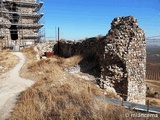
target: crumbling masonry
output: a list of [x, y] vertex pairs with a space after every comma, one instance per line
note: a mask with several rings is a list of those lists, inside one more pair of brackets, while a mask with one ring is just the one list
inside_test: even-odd
[[16, 44], [23, 45], [30, 44], [34, 44], [35, 42], [40, 40], [40, 39], [43, 35], [41, 30], [40, 30], [43, 26], [43, 25], [40, 20], [43, 16], [43, 14], [41, 11], [41, 7], [43, 6], [43, 2], [42, 2], [39, 0], [1, 0], [0, 3], [0, 39], [1, 45], [3, 42], [3, 47], [11, 47]]
[[[95, 57], [97, 61], [100, 69], [100, 71], [98, 83], [102, 88], [114, 88], [117, 93], [120, 93], [121, 97], [125, 100], [136, 103], [145, 104], [146, 90], [145, 76], [146, 66], [146, 50], [145, 35], [143, 30], [138, 27], [138, 25], [137, 21], [134, 17], [130, 16], [126, 16], [128, 17], [119, 17], [114, 19], [111, 24], [111, 28], [108, 33], [105, 37], [93, 38], [88, 39], [83, 41], [61, 41], [58, 43], [60, 44], [55, 46], [55, 54], [59, 53], [60, 56], [67, 57], [80, 54], [84, 56], [84, 57], [89, 56]], [[57, 48], [59, 45], [59, 52], [57, 52]]]

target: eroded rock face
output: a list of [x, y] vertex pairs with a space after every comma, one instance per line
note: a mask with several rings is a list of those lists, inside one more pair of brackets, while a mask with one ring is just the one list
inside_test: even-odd
[[[101, 71], [99, 75], [99, 82], [98, 82], [102, 88], [114, 88], [117, 93], [120, 93], [121, 97], [125, 100], [132, 102], [143, 104], [145, 104], [146, 88], [145, 80], [146, 60], [146, 50], [145, 35], [143, 30], [138, 27], [138, 23], [136, 19], [135, 18], [131, 16], [126, 16], [128, 17], [119, 17], [114, 19], [111, 24], [111, 28], [108, 33], [105, 37], [97, 38], [92, 38], [82, 41], [71, 42], [65, 41], [60, 41], [59, 44], [59, 55], [64, 57], [68, 57], [79, 54], [83, 55], [84, 57], [89, 56], [95, 57], [97, 60], [99, 67]], [[126, 96], [122, 96], [122, 94], [125, 94]], [[56, 50], [55, 53], [57, 53]]]

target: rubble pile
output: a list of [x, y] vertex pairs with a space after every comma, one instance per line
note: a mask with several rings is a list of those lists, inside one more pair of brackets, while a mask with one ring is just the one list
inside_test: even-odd
[[56, 43], [50, 43], [44, 42], [46, 43], [40, 43], [36, 45], [37, 49], [39, 49], [39, 51], [43, 54], [46, 52], [53, 52], [53, 48], [55, 44]]
[[51, 42], [53, 43], [49, 42], [45, 42], [43, 43], [38, 43], [34, 48], [34, 49], [37, 53], [36, 57], [34, 58], [38, 60], [39, 60], [41, 56], [45, 55], [46, 52], [53, 52], [53, 48], [56, 43], [57, 42]]
[[111, 28], [106, 36], [99, 38], [92, 38], [82, 41], [72, 42], [74, 41], [60, 41], [58, 45], [57, 43], [54, 47], [54, 53], [64, 57], [70, 57], [74, 55], [80, 54], [84, 56], [84, 57], [91, 56], [97, 59], [97, 61], [101, 71], [99, 76], [98, 83], [102, 88], [110, 89], [114, 88], [114, 90], [118, 93], [120, 93], [121, 97], [125, 100], [136, 103], [145, 104], [146, 88], [145, 80], [146, 60], [146, 50], [145, 35], [143, 30], [138, 27], [138, 24], [137, 19], [131, 16], [127, 16], [125, 17], [119, 17], [114, 19], [111, 24]]

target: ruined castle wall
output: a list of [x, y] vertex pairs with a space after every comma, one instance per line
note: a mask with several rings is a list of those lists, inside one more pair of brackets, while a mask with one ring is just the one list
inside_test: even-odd
[[[109, 84], [113, 84], [116, 85], [117, 92], [128, 94], [127, 101], [145, 104], [146, 91], [145, 78], [145, 74], [146, 66], [145, 68], [146, 62], [146, 50], [145, 35], [143, 30], [138, 27], [138, 24], [136, 19], [132, 17], [123, 17], [121, 18], [116, 18], [112, 21], [111, 25], [112, 25], [111, 29], [108, 34], [106, 40], [107, 44], [105, 47], [105, 51], [104, 53], [105, 57], [103, 60], [103, 62], [107, 61], [106, 65], [102, 65], [104, 68], [103, 76], [101, 77], [108, 77], [105, 79], [111, 83]], [[127, 90], [126, 88], [125, 86], [127, 86]], [[112, 81], [109, 80], [112, 79]], [[123, 84], [123, 86], [120, 85]], [[111, 58], [113, 59], [108, 59]]]
[[[100, 80], [103, 85], [106, 89], [110, 88], [114, 88], [118, 94], [119, 92], [121, 96], [124, 100], [125, 100], [136, 103], [145, 104], [146, 90], [145, 78], [146, 62], [146, 52], [145, 35], [143, 30], [138, 27], [138, 23], [136, 19], [135, 18], [131, 16], [126, 16], [128, 17], [122, 17], [116, 18], [112, 21], [111, 26], [111, 28], [106, 36], [102, 38], [92, 38], [82, 41], [73, 42], [65, 41], [60, 41], [59, 44], [59, 55], [65, 57], [70, 57], [74, 55], [80, 54], [84, 56], [93, 56], [97, 58], [101, 69]], [[123, 96], [122, 94], [128, 95], [126, 96], [128, 97]], [[56, 54], [56, 49], [55, 52]]]
[[82, 41], [60, 41], [59, 44], [59, 50], [60, 48], [59, 53], [60, 51], [59, 55], [65, 57], [70, 57], [74, 55], [92, 56], [94, 56], [99, 52], [97, 52], [99, 45], [100, 40], [98, 38], [94, 37], [95, 38], [90, 38], [86, 40]]

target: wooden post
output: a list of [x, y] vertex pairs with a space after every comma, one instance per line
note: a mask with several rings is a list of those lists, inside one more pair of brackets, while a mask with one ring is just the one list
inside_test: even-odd
[[59, 44], [60, 34], [60, 28], [58, 26], [58, 56], [60, 53], [60, 48]]
[[60, 38], [60, 28], [58, 26], [58, 42]]
[[55, 26], [55, 42], [57, 39], [57, 30]]

